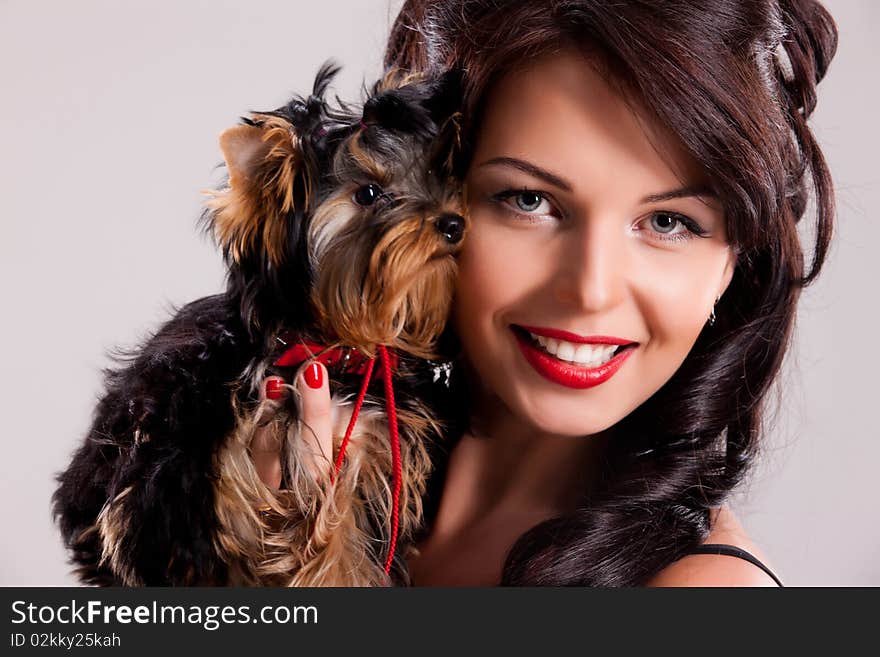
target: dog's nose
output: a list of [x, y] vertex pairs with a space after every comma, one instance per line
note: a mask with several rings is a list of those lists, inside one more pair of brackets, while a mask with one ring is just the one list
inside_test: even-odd
[[448, 213], [438, 217], [435, 223], [436, 230], [448, 240], [452, 244], [457, 244], [463, 237], [465, 221], [463, 217], [457, 214]]

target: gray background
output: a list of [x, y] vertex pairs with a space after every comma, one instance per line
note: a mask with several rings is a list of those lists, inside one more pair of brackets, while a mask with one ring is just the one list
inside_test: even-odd
[[[104, 352], [116, 345], [132, 345], [168, 317], [171, 307], [222, 289], [223, 271], [218, 252], [195, 228], [204, 189], [218, 182], [218, 134], [246, 111], [276, 108], [293, 92], [307, 92], [318, 65], [332, 56], [345, 66], [334, 88], [344, 98], [357, 99], [361, 83], [377, 75], [385, 36], [401, 0], [264, 1], [34, 2], [0, 0], [0, 183], [3, 233], [0, 266], [3, 432], [0, 503], [4, 517], [0, 585], [74, 585], [49, 509], [53, 474], [64, 468], [87, 428], [100, 388], [100, 368], [109, 364]], [[880, 4], [867, 0], [829, 0], [841, 32], [841, 47], [821, 90], [813, 127], [830, 163], [838, 189], [839, 225], [825, 273], [803, 296], [795, 344], [777, 388], [774, 420], [768, 427], [764, 460], [734, 502], [742, 522], [789, 585], [880, 585], [880, 525], [877, 512], [877, 471], [880, 443], [875, 414], [880, 360], [871, 335], [878, 322], [876, 258], [880, 234], [873, 207], [880, 199], [877, 68], [880, 62], [870, 38], [880, 27]]]

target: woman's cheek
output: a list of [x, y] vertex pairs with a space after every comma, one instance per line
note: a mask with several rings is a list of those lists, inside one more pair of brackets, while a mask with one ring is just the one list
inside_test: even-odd
[[481, 316], [492, 315], [507, 308], [517, 297], [522, 287], [530, 281], [533, 285], [539, 278], [534, 269], [534, 244], [530, 258], [527, 240], [516, 239], [516, 231], [493, 225], [490, 220], [482, 221], [477, 217], [459, 256], [459, 270], [456, 296], [461, 300], [460, 305]]
[[713, 260], [705, 254], [691, 252], [676, 254], [682, 256], [655, 263], [645, 271], [641, 277], [637, 303], [649, 335], [647, 354], [652, 356], [651, 361], [661, 378], [669, 378], [683, 361], [691, 349], [708, 318], [717, 285]]

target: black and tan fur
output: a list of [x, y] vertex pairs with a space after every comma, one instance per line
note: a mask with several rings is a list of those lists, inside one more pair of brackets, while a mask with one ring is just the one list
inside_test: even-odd
[[[312, 95], [271, 112], [255, 112], [220, 137], [229, 183], [212, 194], [203, 220], [222, 248], [228, 269], [226, 292], [187, 304], [152, 337], [106, 372], [106, 392], [96, 408], [93, 425], [67, 470], [59, 475], [52, 505], [81, 580], [90, 584], [155, 585], [380, 585], [408, 582], [404, 560], [410, 540], [422, 521], [422, 497], [431, 467], [430, 446], [442, 436], [443, 422], [432, 407], [432, 366], [451, 303], [457, 250], [465, 232], [463, 204], [449, 166], [458, 140], [453, 80], [407, 75], [392, 69], [375, 85], [359, 111], [342, 103], [331, 109], [322, 96], [336, 69], [326, 65], [318, 75]], [[390, 579], [382, 569], [390, 535], [392, 468], [382, 380], [373, 378], [338, 478], [330, 484], [331, 459], [307, 451], [296, 389], [283, 401], [259, 400], [259, 387], [267, 373], [281, 373], [291, 383], [298, 372], [282, 372], [271, 365], [283, 347], [278, 338], [291, 333], [329, 346], [342, 345], [373, 357], [379, 344], [395, 349], [400, 359], [394, 378], [403, 468], [398, 545]], [[278, 437], [284, 468], [283, 491], [271, 491], [258, 478], [248, 449], [259, 425]], [[338, 450], [361, 379], [338, 368], [330, 370], [335, 423], [334, 446]], [[318, 464], [319, 478], [310, 475], [309, 464]]]

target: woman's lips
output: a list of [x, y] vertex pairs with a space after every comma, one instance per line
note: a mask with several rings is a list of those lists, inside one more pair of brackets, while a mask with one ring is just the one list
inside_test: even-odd
[[531, 338], [526, 331], [512, 324], [511, 329], [520, 348], [528, 363], [541, 375], [553, 382], [570, 388], [581, 389], [589, 388], [600, 384], [611, 378], [634, 351], [638, 344], [632, 344], [624, 346], [607, 362], [597, 367], [588, 367], [562, 361], [534, 345]]
[[512, 325], [513, 327], [523, 329], [535, 335], [548, 337], [575, 343], [583, 343], [609, 345], [626, 345], [633, 344], [633, 341], [612, 336], [583, 336], [559, 329], [528, 326]]

